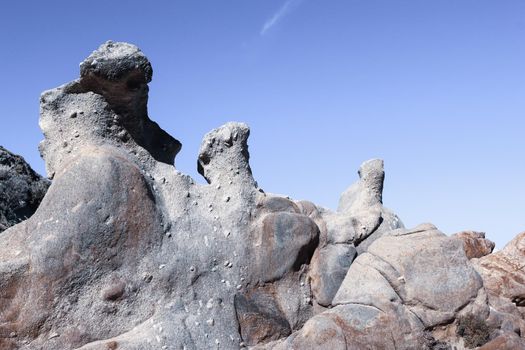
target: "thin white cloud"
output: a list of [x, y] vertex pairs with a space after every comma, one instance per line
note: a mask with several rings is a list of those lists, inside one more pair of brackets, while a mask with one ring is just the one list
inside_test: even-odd
[[269, 30], [284, 18], [294, 8], [302, 1], [300, 0], [286, 0], [285, 2], [274, 15], [267, 20], [264, 24], [259, 34], [262, 36]]

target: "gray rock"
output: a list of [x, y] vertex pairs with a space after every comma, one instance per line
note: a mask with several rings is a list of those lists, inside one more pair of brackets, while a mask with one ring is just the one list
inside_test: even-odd
[[[209, 183], [201, 185], [175, 169], [173, 160], [181, 145], [147, 116], [147, 93], [152, 70], [147, 58], [134, 45], [107, 42], [82, 63], [80, 79], [42, 94], [40, 124], [45, 136], [40, 148], [53, 183], [34, 215], [0, 234], [0, 349], [236, 349], [246, 346], [262, 349], [423, 349], [457, 347], [477, 342], [467, 320], [477, 319], [496, 344], [521, 344], [513, 334], [525, 334], [520, 307], [525, 304], [525, 296], [516, 294], [520, 289], [520, 272], [496, 271], [522, 261], [521, 239], [500, 255], [491, 254], [478, 260], [468, 260], [461, 240], [447, 237], [430, 224], [404, 230], [398, 217], [382, 205], [383, 161], [365, 161], [359, 171], [360, 179], [343, 194], [338, 212], [333, 212], [306, 201], [296, 201], [260, 190], [250, 169], [248, 147], [249, 128], [244, 123], [228, 123], [206, 134], [198, 155], [198, 170]], [[516, 279], [498, 289], [497, 284], [508, 278]], [[472, 268], [475, 263], [483, 278]]]
[[381, 209], [381, 223], [378, 228], [367, 237], [358, 244], [357, 249], [358, 254], [360, 254], [367, 251], [370, 245], [376, 240], [384, 235], [388, 235], [391, 231], [406, 227], [405, 226], [399, 217], [393, 212], [389, 209], [383, 206]]
[[475, 312], [485, 318], [488, 316], [488, 308], [481, 278], [470, 265], [460, 242], [441, 233], [432, 225], [419, 225], [412, 230], [400, 229], [378, 239], [371, 245], [367, 251], [359, 256], [351, 266], [343, 283], [333, 301], [334, 305], [354, 304], [369, 305], [380, 310], [389, 310], [393, 304], [405, 308], [407, 313], [414, 315], [421, 324], [416, 330], [429, 329], [444, 324], [449, 324], [462, 314]]
[[0, 232], [30, 217], [36, 211], [51, 182], [37, 174], [25, 161], [22, 157], [12, 153], [0, 146]]
[[341, 196], [339, 203], [338, 212], [351, 212], [356, 213], [376, 205], [382, 204], [382, 194], [385, 174], [384, 173], [384, 162], [379, 159], [372, 159], [363, 163], [358, 170], [360, 180], [345, 191]]
[[[249, 130], [245, 124], [229, 123], [204, 137], [199, 158], [200, 169], [211, 184], [199, 186], [189, 177], [177, 171], [172, 164], [178, 143], [158, 128], [146, 115], [148, 65], [139, 50], [127, 44], [106, 43], [82, 64], [81, 79], [42, 94], [40, 123], [46, 137], [40, 147], [49, 175], [54, 177], [53, 185], [33, 217], [8, 231], [0, 239], [0, 275], [2, 304], [0, 342], [2, 348], [19, 348], [27, 339], [31, 348], [56, 349], [115, 347], [129, 349], [157, 349], [162, 347], [196, 349], [217, 347], [236, 348], [249, 333], [239, 333], [239, 314], [244, 313], [240, 304], [234, 302], [234, 294], [251, 295], [263, 284], [274, 292], [269, 296], [281, 311], [281, 319], [264, 312], [259, 320], [273, 326], [284, 320], [290, 330], [300, 328], [311, 315], [308, 284], [304, 284], [307, 267], [318, 241], [319, 230], [313, 220], [300, 212], [292, 201], [263, 193], [258, 189], [250, 171], [247, 141]], [[167, 149], [154, 142], [168, 140]], [[3, 337], [15, 332], [16, 338]]]
[[[360, 179], [347, 189], [341, 196], [337, 213], [333, 214], [329, 213], [325, 214], [328, 227], [328, 242], [339, 243], [343, 242], [355, 244], [357, 247], [364, 242], [364, 246], [369, 246], [373, 241], [389, 231], [404, 227], [400, 219], [390, 210], [384, 207], [382, 203], [382, 194], [384, 179], [384, 164], [382, 160], [378, 159], [374, 159], [366, 161], [362, 164], [358, 172]], [[367, 250], [362, 247], [359, 252]]]
[[230, 181], [235, 182], [237, 186], [254, 187], [255, 185], [249, 163], [249, 157], [247, 141], [250, 133], [248, 126], [243, 123], [228, 123], [220, 128], [214, 130], [205, 135], [199, 151], [198, 164], [198, 172], [211, 184], [217, 184], [227, 186]]
[[111, 81], [119, 81], [130, 74], [135, 74], [140, 75], [141, 82], [148, 83], [151, 81], [153, 72], [151, 64], [145, 55], [141, 52], [139, 48], [131, 44], [120, 42], [107, 41], [96, 50], [80, 64], [80, 76], [84, 78], [91, 75], [98, 76]]
[[425, 349], [426, 340], [422, 332], [412, 325], [418, 323], [416, 316], [407, 313], [401, 308], [382, 311], [376, 308], [364, 305], [354, 304], [347, 305], [340, 305], [313, 317], [305, 324], [301, 330], [282, 340], [265, 345], [255, 347], [254, 349], [389, 349]]
[[[80, 79], [41, 94], [40, 125], [45, 137], [39, 146], [50, 179], [54, 176], [55, 170], [61, 167], [61, 160], [68, 157], [90, 142], [110, 144], [119, 147], [126, 145], [130, 148], [139, 147], [147, 151], [149, 156], [160, 162], [171, 164], [181, 147], [181, 143], [169, 135], [147, 116], [148, 88], [147, 84], [151, 79], [152, 72], [150, 63], [138, 48], [133, 45], [108, 41], [90, 55], [81, 65], [81, 75]], [[145, 161], [147, 157], [143, 156], [141, 160]]]
[[[359, 349], [428, 349], [432, 346], [443, 343], [433, 338], [429, 341], [427, 331], [443, 325], [455, 325], [454, 320], [462, 315], [476, 311], [477, 315], [488, 316], [488, 308], [480, 277], [470, 265], [461, 245], [457, 240], [447, 237], [431, 225], [422, 225], [411, 230], [400, 229], [378, 239], [369, 247], [368, 251], [358, 256], [350, 267], [344, 280], [332, 303], [334, 307], [311, 318], [300, 331], [285, 339], [260, 348], [289, 349], [320, 349], [324, 348]], [[473, 308], [474, 303], [478, 305], [478, 309]]]
[[311, 268], [309, 275], [311, 279], [312, 292], [318, 304], [326, 307], [331, 305], [333, 299], [339, 289], [356, 254], [356, 250], [353, 245], [345, 244], [331, 244], [317, 250], [312, 259]]
[[[411, 230], [399, 229], [375, 241], [369, 248], [367, 252], [359, 256], [351, 267], [344, 282], [334, 300], [334, 304], [339, 304], [351, 302], [356, 298], [362, 301], [358, 295], [376, 295], [381, 291], [385, 292], [389, 289], [394, 293], [384, 298], [375, 298], [376, 302], [385, 301], [392, 302], [400, 299], [403, 303], [408, 304], [424, 323], [428, 327], [447, 321], [447, 317], [453, 317], [455, 312], [464, 307], [468, 301], [475, 298], [482, 285], [481, 278], [469, 264], [464, 252], [461, 242], [446, 236], [431, 225], [424, 225]], [[366, 283], [372, 283], [368, 287], [362, 282], [352, 281], [374, 273], [376, 278], [366, 278]], [[364, 268], [370, 272], [361, 273], [353, 272], [354, 268]], [[366, 293], [370, 289], [377, 290], [377, 293]], [[356, 290], [355, 285], [361, 286]], [[387, 284], [392, 287], [386, 289]], [[379, 309], [382, 305], [376, 305]], [[427, 268], [432, 265], [432, 269]]]
[[396, 215], [382, 205], [382, 195], [384, 176], [383, 160], [373, 159], [363, 163], [358, 172], [360, 179], [346, 190], [341, 196], [339, 207], [337, 212], [315, 209], [310, 205], [306, 205], [304, 209], [305, 213], [314, 219], [320, 230], [320, 243], [311, 265], [309, 276], [315, 301], [320, 305], [326, 307], [330, 306], [333, 298], [337, 292], [356, 254], [367, 250], [372, 242], [391, 231], [403, 227], [402, 223]]

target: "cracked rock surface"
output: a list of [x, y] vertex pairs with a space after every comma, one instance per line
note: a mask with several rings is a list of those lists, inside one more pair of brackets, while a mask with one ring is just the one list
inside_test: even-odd
[[266, 193], [258, 186], [250, 167], [248, 147], [249, 127], [243, 123], [230, 122], [204, 135], [198, 157], [198, 170], [208, 184], [198, 185], [192, 178], [176, 170], [173, 162], [182, 145], [150, 119], [147, 111], [148, 85], [154, 72], [146, 56], [133, 44], [106, 42], [80, 64], [80, 79], [42, 93], [40, 123], [45, 138], [39, 147], [52, 183], [35, 214], [0, 234], [0, 349], [456, 349], [480, 347], [484, 349], [523, 347], [525, 294], [523, 234], [497, 254], [482, 234], [470, 232], [450, 238], [429, 223], [407, 230], [395, 213], [383, 206], [382, 195], [385, 174], [383, 160], [375, 159], [364, 162], [358, 170], [359, 179], [342, 194], [337, 212], [306, 202]]

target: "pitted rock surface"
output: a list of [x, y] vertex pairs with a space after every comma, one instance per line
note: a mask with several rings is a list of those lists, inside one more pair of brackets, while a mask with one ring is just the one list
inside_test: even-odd
[[148, 58], [134, 45], [108, 41], [81, 63], [79, 79], [41, 94], [40, 125], [45, 135], [40, 147], [52, 185], [34, 214], [0, 234], [0, 348], [5, 349], [257, 349], [461, 349], [475, 344], [486, 349], [523, 345], [525, 293], [522, 269], [525, 253], [522, 234], [501, 251], [490, 255], [491, 245], [480, 233], [448, 237], [430, 223], [407, 230], [395, 213], [383, 206], [384, 164], [379, 158], [364, 162], [358, 171], [359, 179], [342, 194], [338, 210], [334, 212], [311, 203], [266, 193], [258, 187], [250, 166], [248, 148], [249, 126], [232, 121], [204, 135], [198, 157], [198, 171], [208, 182], [202, 186], [175, 168], [174, 160], [182, 145], [150, 119], [147, 112], [148, 87], [153, 71]]

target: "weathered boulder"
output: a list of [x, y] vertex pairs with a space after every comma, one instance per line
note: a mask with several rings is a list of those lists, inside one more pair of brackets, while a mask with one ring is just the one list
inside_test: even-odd
[[345, 244], [331, 244], [321, 248], [317, 249], [312, 259], [309, 275], [311, 281], [312, 293], [317, 303], [323, 306], [330, 306], [334, 297], [339, 289], [356, 254], [356, 250], [353, 245]]
[[466, 254], [469, 259], [476, 258], [480, 258], [489, 254], [492, 252], [495, 246], [495, 243], [485, 238], [485, 232], [467, 231], [462, 231], [451, 236], [459, 239], [463, 242], [463, 246]]
[[341, 195], [338, 211], [334, 213], [328, 210], [310, 209], [304, 212], [314, 219], [320, 229], [320, 243], [312, 262], [309, 277], [311, 281], [313, 295], [316, 303], [324, 307], [330, 306], [356, 254], [364, 252], [373, 241], [392, 230], [404, 227], [399, 218], [382, 204], [382, 195], [384, 176], [384, 169], [383, 160], [373, 159], [363, 163], [358, 172], [360, 178]]
[[[30, 219], [8, 230], [0, 238], [0, 281], [1, 285], [0, 346], [11, 350], [23, 346], [36, 349], [110, 348], [137, 349], [180, 348], [197, 349], [217, 347], [238, 348], [243, 340], [270, 341], [300, 328], [312, 314], [306, 270], [320, 235], [317, 225], [290, 200], [266, 194], [257, 188], [248, 164], [247, 139], [250, 131], [245, 124], [231, 122], [204, 137], [199, 158], [199, 171], [210, 181], [209, 185], [198, 185], [189, 177], [175, 170], [172, 163], [180, 144], [150, 121], [146, 113], [147, 83], [151, 78], [151, 71], [144, 55], [133, 45], [108, 42], [95, 51], [81, 66], [81, 79], [42, 94], [40, 122], [45, 138], [40, 147], [49, 174], [54, 181], [41, 206]], [[270, 331], [262, 338], [250, 335], [250, 314], [261, 309], [265, 297], [281, 310], [279, 318], [270, 312], [260, 312], [259, 320], [269, 325]], [[285, 328], [274, 327], [277, 321]]]
[[[481, 278], [470, 264], [459, 241], [448, 237], [431, 225], [426, 223], [411, 230], [402, 229], [396, 230], [376, 240], [365, 253], [359, 255], [351, 265], [341, 286], [332, 302], [334, 307], [311, 318], [300, 331], [284, 339], [260, 348], [291, 349], [327, 348], [356, 349], [427, 349], [433, 344], [442, 344], [427, 334], [435, 328], [445, 326], [455, 329], [461, 316], [475, 314], [487, 319], [489, 312]], [[462, 339], [446, 339], [460, 345]], [[434, 336], [439, 336], [441, 332], [435, 332]]]
[[353, 303], [373, 306], [381, 310], [388, 309], [390, 304], [402, 304], [410, 314], [416, 315], [421, 327], [428, 330], [439, 325], [452, 323], [461, 313], [475, 312], [480, 315], [488, 316], [488, 309], [481, 279], [475, 270], [471, 267], [459, 242], [446, 236], [429, 223], [410, 230], [403, 229], [395, 230], [375, 241], [366, 252], [359, 256], [349, 270], [346, 278], [333, 301], [333, 305]]
[[484, 285], [489, 297], [489, 304], [491, 308], [490, 320], [493, 327], [500, 330], [498, 334], [511, 333], [521, 335], [525, 334], [525, 311], [523, 307], [525, 306], [525, 272], [522, 270], [525, 265], [525, 232], [520, 234], [499, 251], [474, 260], [474, 265], [483, 279]]
[[[410, 230], [402, 229], [393, 231], [379, 239], [370, 246], [367, 252], [359, 256], [351, 267], [333, 302], [337, 304], [359, 301], [381, 308], [383, 302], [390, 302], [399, 298], [402, 303], [408, 304], [411, 311], [416, 314], [427, 328], [449, 321], [455, 313], [466, 306], [471, 299], [475, 298], [483, 287], [481, 279], [475, 270], [470, 266], [460, 243], [448, 237], [439, 231], [432, 225], [422, 225]], [[377, 297], [379, 293], [386, 293], [389, 289], [392, 293], [384, 298]], [[362, 273], [354, 272], [354, 268], [365, 269]], [[378, 293], [368, 293], [373, 289], [377, 289]], [[361, 282], [354, 281], [354, 279], [366, 279]], [[378, 279], [369, 278], [373, 273]], [[375, 299], [367, 301], [366, 297]]]
[[30, 217], [36, 211], [50, 184], [50, 182], [36, 173], [25, 161], [22, 157], [12, 153], [0, 146], [0, 232]]
[[174, 160], [181, 144], [149, 119], [147, 112], [148, 83], [152, 78], [151, 64], [137, 47], [124, 43], [106, 42], [81, 64], [80, 79], [42, 93], [40, 124], [45, 135], [40, 148], [52, 184], [34, 215], [0, 234], [0, 349], [237, 349], [247, 346], [257, 349], [448, 349], [478, 346], [511, 348], [522, 346], [525, 323], [521, 309], [525, 303], [522, 270], [524, 255], [522, 235], [500, 252], [477, 258], [492, 248], [481, 234], [470, 233], [449, 238], [429, 224], [406, 230], [398, 217], [382, 205], [384, 173], [382, 160], [370, 160], [361, 165], [358, 181], [343, 193], [337, 213], [308, 202], [270, 194], [259, 188], [249, 165], [248, 140], [250, 131], [246, 123], [227, 123], [205, 135], [198, 156], [198, 171], [209, 183], [201, 185], [175, 169]]
[[525, 231], [516, 237], [503, 248], [497, 252], [483, 257], [476, 262], [477, 268], [484, 280], [485, 287], [489, 294], [494, 295], [512, 300], [516, 300], [521, 296], [525, 295], [525, 272], [523, 268], [525, 265]]
[[[46, 162], [46, 168], [49, 178], [53, 177], [56, 170], [63, 166], [62, 161], [89, 143], [108, 144], [118, 147], [139, 148], [147, 151], [149, 157], [161, 162], [172, 164], [181, 147], [180, 142], [168, 134], [147, 116], [148, 87], [147, 83], [151, 80], [152, 72], [150, 63], [141, 51], [133, 45], [108, 41], [96, 50], [80, 64], [81, 75], [79, 79], [52, 90], [44, 92], [41, 96], [40, 125], [45, 137], [39, 146], [42, 156]], [[142, 156], [142, 163], [148, 157]]]
[[525, 340], [519, 336], [515, 333], [506, 333], [501, 335], [489, 342], [479, 348], [479, 350], [510, 350], [525, 349]]
[[292, 331], [291, 327], [275, 297], [276, 292], [272, 285], [270, 288], [259, 288], [243, 293], [237, 293], [234, 300], [241, 336], [246, 345], [253, 345], [279, 339], [290, 335]]
[[415, 327], [419, 322], [415, 316], [408, 313], [402, 308], [382, 310], [367, 305], [350, 304], [346, 305], [340, 305], [317, 315], [308, 320], [301, 330], [284, 339], [264, 345], [257, 346], [253, 349], [292, 349], [296, 350], [305, 349], [426, 349], [427, 340], [421, 330]]

